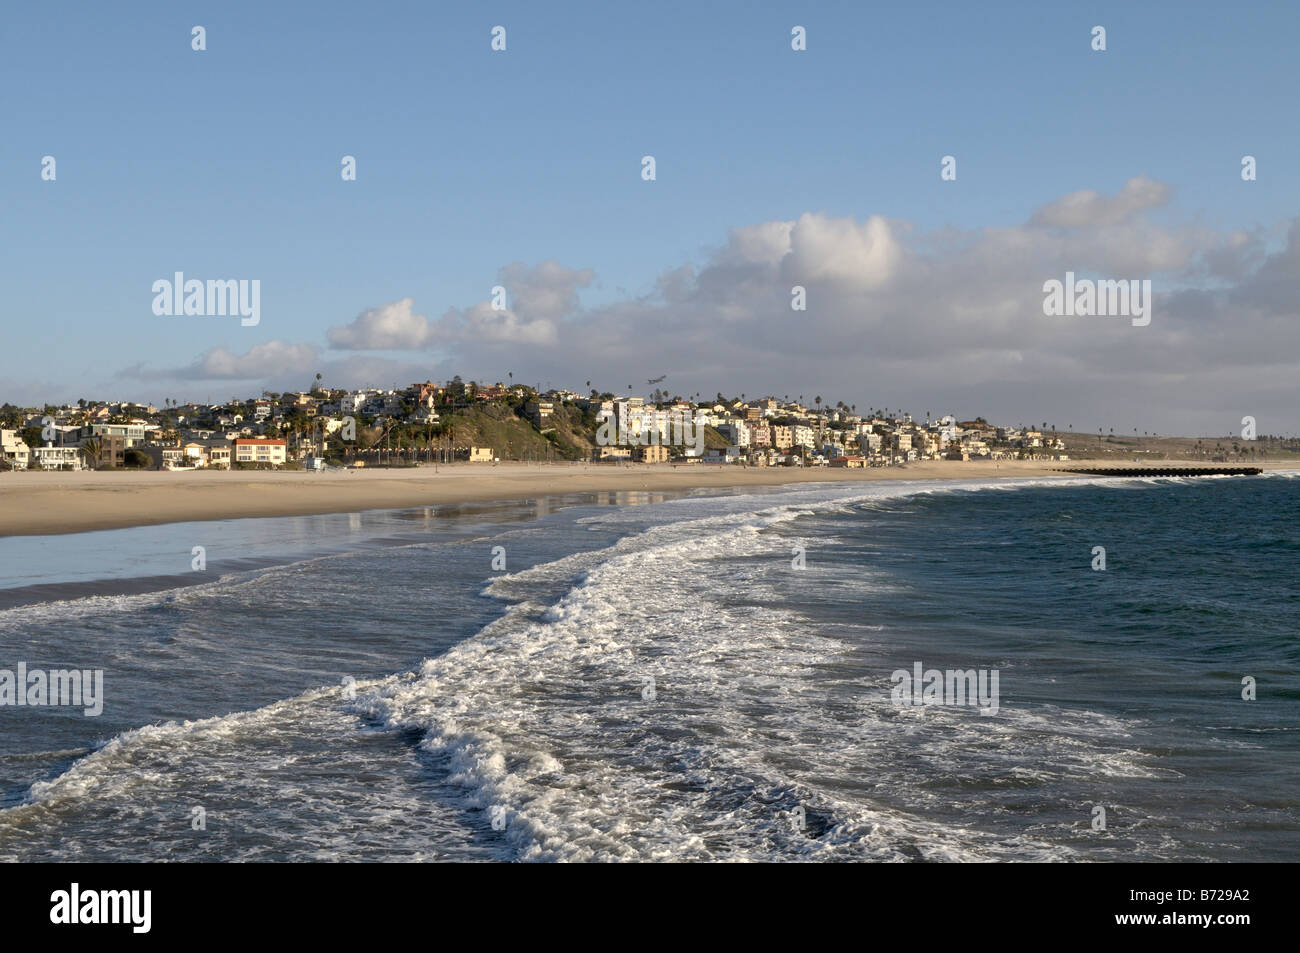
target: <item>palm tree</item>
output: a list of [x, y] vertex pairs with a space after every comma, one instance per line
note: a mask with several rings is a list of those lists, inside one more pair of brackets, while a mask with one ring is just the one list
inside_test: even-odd
[[91, 463], [92, 469], [98, 469], [100, 460], [101, 446], [98, 440], [93, 438], [85, 441], [82, 445], [82, 451]]

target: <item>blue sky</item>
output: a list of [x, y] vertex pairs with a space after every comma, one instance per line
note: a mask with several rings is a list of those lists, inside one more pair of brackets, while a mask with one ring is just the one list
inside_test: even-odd
[[[485, 300], [503, 265], [551, 261], [596, 275], [579, 297], [587, 312], [645, 298], [665, 272], [686, 264], [702, 271], [736, 228], [815, 215], [862, 221], [880, 215], [931, 237], [1023, 225], [1039, 208], [1080, 189], [1111, 195], [1142, 175], [1169, 186], [1171, 199], [1142, 212], [1153, 226], [1252, 232], [1275, 253], [1300, 206], [1295, 98], [1300, 6], [1278, 3], [907, 3], [536, 4], [319, 3], [294, 9], [226, 2], [17, 5], [7, 12], [0, 42], [4, 128], [0, 152], [5, 268], [0, 400], [231, 396], [292, 380], [158, 380], [219, 347], [235, 355], [272, 340], [312, 343], [336, 385], [408, 383], [400, 374], [419, 366], [490, 378], [571, 374], [555, 356], [529, 374], [530, 350], [475, 355], [472, 348], [383, 349], [365, 356], [393, 363], [393, 380], [326, 347], [326, 333], [369, 309], [407, 298], [429, 318]], [[194, 278], [260, 278], [263, 320], [255, 329], [227, 319], [155, 317], [150, 284], [179, 270]], [[817, 362], [784, 364], [775, 341], [772, 364], [710, 384], [704, 366], [646, 366], [639, 378], [676, 371], [683, 387], [806, 392], [819, 388]], [[987, 381], [971, 381], [982, 400], [1009, 414], [1019, 399]], [[894, 406], [923, 398], [905, 393], [845, 393], [843, 399]], [[1240, 181], [1241, 155], [1257, 156], [1259, 181]], [[957, 156], [958, 181], [940, 182], [939, 158]], [[357, 156], [357, 182], [340, 180], [340, 157]], [[808, 51], [790, 50], [792, 25], [807, 27]], [[492, 53], [489, 30], [506, 26], [508, 50]], [[657, 181], [640, 180], [640, 157], [656, 156]], [[1108, 51], [1091, 51], [1089, 30], [1105, 25]], [[192, 25], [207, 28], [207, 51], [190, 50]], [[57, 181], [40, 180], [41, 156], [56, 157]], [[1184, 421], [1173, 407], [1154, 427]], [[851, 377], [827, 384], [837, 400]]]

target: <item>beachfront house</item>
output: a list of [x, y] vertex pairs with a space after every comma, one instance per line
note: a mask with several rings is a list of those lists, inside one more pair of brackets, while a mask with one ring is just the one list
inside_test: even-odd
[[231, 463], [232, 445], [229, 440], [221, 439], [212, 439], [203, 441], [206, 453], [206, 466], [214, 468], [229, 468]]
[[128, 424], [92, 423], [69, 432], [65, 438], [70, 442], [83, 442], [89, 440], [102, 440], [106, 438], [121, 438], [126, 449], [140, 447], [145, 441], [148, 428], [144, 422], [133, 422]]
[[277, 466], [283, 465], [287, 458], [287, 441], [280, 439], [250, 438], [238, 438], [233, 441], [232, 446], [233, 463], [238, 464], [268, 465]]
[[81, 449], [75, 446], [44, 446], [29, 449], [32, 464], [44, 470], [83, 470], [83, 461]]
[[15, 470], [27, 470], [30, 459], [30, 452], [28, 446], [15, 430], [0, 430], [0, 454], [6, 467]]

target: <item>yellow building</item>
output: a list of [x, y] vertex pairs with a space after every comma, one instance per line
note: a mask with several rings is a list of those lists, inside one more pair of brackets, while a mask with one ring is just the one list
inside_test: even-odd
[[667, 446], [651, 445], [636, 447], [633, 452], [633, 460], [644, 463], [663, 463], [669, 460], [671, 454]]

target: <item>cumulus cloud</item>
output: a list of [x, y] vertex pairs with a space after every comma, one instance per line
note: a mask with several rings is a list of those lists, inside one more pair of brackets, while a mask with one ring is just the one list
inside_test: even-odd
[[[595, 279], [592, 270], [547, 263], [505, 265], [497, 276], [508, 292], [508, 308], [495, 311], [487, 300], [449, 309], [434, 321], [417, 314], [410, 298], [372, 308], [326, 335], [339, 358], [329, 377], [339, 383], [381, 370], [359, 360], [358, 350], [402, 350], [401, 375], [501, 379], [508, 368], [524, 379], [625, 392], [627, 385], [667, 373], [666, 387], [677, 393], [821, 393], [834, 399], [1013, 420], [1030, 417], [1089, 430], [1123, 423], [1166, 432], [1221, 432], [1230, 413], [1280, 417], [1292, 412], [1279, 402], [1300, 370], [1300, 229], [1232, 231], [1152, 220], [1149, 213], [1167, 206], [1172, 192], [1166, 184], [1136, 177], [1116, 193], [1074, 192], [1038, 210], [1022, 223], [977, 229], [926, 229], [895, 219], [837, 217], [822, 213], [738, 226], [698, 262], [669, 264], [638, 294], [584, 308], [579, 293]], [[1043, 283], [1068, 271], [1080, 276], [1152, 280], [1155, 300], [1151, 326], [1135, 329], [1125, 318], [1049, 318], [1043, 314]], [[201, 373], [252, 375], [251, 368], [312, 360], [276, 341], [242, 357], [212, 351], [199, 362]], [[807, 310], [792, 311], [792, 285], [806, 287]]]
[[440, 320], [436, 329], [436, 340], [449, 343], [459, 342], [482, 346], [506, 344], [529, 345], [554, 345], [557, 340], [557, 328], [555, 322], [545, 318], [527, 319], [517, 310], [508, 309], [494, 310], [489, 303], [479, 303], [467, 309], [450, 309]]
[[785, 276], [793, 281], [828, 282], [850, 290], [877, 288], [884, 284], [897, 272], [903, 257], [902, 249], [887, 221], [879, 216], [872, 216], [862, 223], [849, 219], [834, 219], [821, 215], [804, 214], [789, 230], [789, 244], [782, 261]]
[[243, 354], [234, 353], [223, 347], [211, 348], [188, 366], [153, 370], [138, 363], [120, 371], [117, 377], [146, 380], [183, 380], [200, 381], [239, 380], [246, 381], [261, 380], [282, 374], [305, 372], [316, 363], [320, 349], [311, 344], [289, 342], [277, 339], [256, 345]]
[[489, 298], [465, 308], [450, 308], [436, 322], [414, 312], [414, 301], [409, 298], [365, 310], [346, 326], [330, 328], [326, 335], [331, 347], [342, 350], [416, 350], [463, 341], [543, 345], [557, 342], [557, 319], [579, 308], [578, 290], [590, 285], [595, 275], [591, 269], [569, 269], [550, 259], [530, 268], [518, 262], [500, 268], [497, 281], [506, 290], [506, 308], [496, 309]]
[[326, 335], [331, 347], [343, 350], [418, 349], [426, 346], [432, 334], [429, 320], [413, 311], [413, 298], [404, 298], [398, 301], [365, 310], [347, 326], [330, 328]]
[[499, 282], [508, 292], [508, 303], [524, 321], [554, 321], [576, 310], [579, 304], [578, 290], [589, 286], [594, 278], [592, 269], [568, 269], [549, 259], [532, 268], [519, 263], [512, 263], [499, 270]]
[[1032, 224], [1053, 227], [1075, 228], [1118, 224], [1130, 219], [1138, 213], [1163, 206], [1169, 202], [1172, 190], [1165, 184], [1142, 176], [1128, 180], [1118, 194], [1110, 196], [1091, 190], [1083, 190], [1070, 193], [1038, 210], [1032, 218]]

